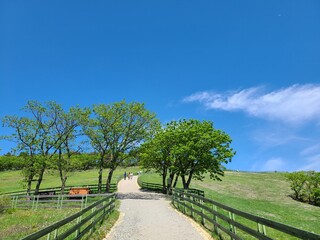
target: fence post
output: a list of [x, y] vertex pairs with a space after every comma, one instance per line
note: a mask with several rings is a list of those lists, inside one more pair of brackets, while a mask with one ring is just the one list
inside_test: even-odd
[[41, 195], [37, 195], [36, 208], [35, 207], [36, 211], [38, 209], [39, 197]]
[[14, 204], [16, 196], [13, 196], [11, 200], [11, 208], [14, 208]]
[[193, 219], [194, 217], [194, 212], [193, 208], [194, 196], [192, 196], [191, 209], [191, 215]]
[[[230, 231], [234, 233], [235, 231], [234, 232], [234, 228], [233, 224], [230, 223], [230, 225], [229, 223]], [[232, 214], [229, 210], [228, 215], [229, 213], [229, 219], [232, 219]], [[230, 239], [232, 240], [233, 239], [230, 235]]]
[[17, 208], [18, 201], [18, 197], [20, 196], [16, 196], [14, 208]]
[[35, 196], [36, 198], [35, 194], [32, 199], [32, 210], [34, 210], [35, 206]]
[[81, 210], [83, 210], [84, 204], [84, 195], [82, 195], [81, 202]]
[[60, 207], [60, 195], [58, 195], [57, 202], [57, 209], [61, 208]]
[[88, 195], [86, 195], [85, 200], [85, 209], [87, 207]]
[[64, 197], [65, 196], [61, 195], [60, 202], [60, 211], [62, 209]]
[[263, 235], [267, 236], [265, 225], [258, 223], [257, 224], [258, 232], [263, 234]]
[[186, 199], [185, 191], [183, 194], [183, 199], [184, 197], [183, 201], [184, 205], [183, 206], [183, 211], [185, 215], [186, 213], [186, 202], [185, 197]]
[[[91, 225], [93, 223], [94, 219], [95, 216], [93, 216], [90, 221]], [[91, 227], [90, 229], [90, 233], [91, 235], [93, 231], [93, 227]], [[94, 209], [96, 208], [92, 208], [91, 211], [92, 214], [95, 210]]]
[[202, 225], [205, 225], [204, 212], [203, 206], [202, 206], [204, 202], [201, 198], [200, 200], [201, 210], [201, 221]]

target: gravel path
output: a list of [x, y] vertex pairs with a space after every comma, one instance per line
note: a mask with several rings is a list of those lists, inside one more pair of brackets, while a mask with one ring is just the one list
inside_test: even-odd
[[170, 200], [165, 198], [165, 195], [154, 193], [140, 191], [137, 181], [137, 177], [135, 175], [132, 180], [120, 180], [118, 187], [118, 196], [121, 200], [120, 211], [120, 218], [109, 234], [107, 235], [105, 239], [112, 240], [138, 240], [142, 239], [155, 240], [165, 239], [166, 240], [196, 240], [211, 239], [207, 233], [189, 219], [182, 214], [173, 209], [170, 205]]

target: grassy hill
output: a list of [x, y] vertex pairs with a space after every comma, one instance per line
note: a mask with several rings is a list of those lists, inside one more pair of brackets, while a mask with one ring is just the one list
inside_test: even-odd
[[[5, 171], [0, 173], [0, 194], [6, 192], [25, 190], [24, 186], [23, 177], [20, 171]], [[70, 174], [66, 184], [70, 186], [79, 185], [94, 184], [98, 183], [98, 169], [91, 169], [93, 170], [81, 171], [76, 171]], [[61, 186], [61, 183], [58, 172], [50, 170], [45, 173], [43, 181], [41, 185], [41, 188], [57, 187]], [[131, 172], [136, 172], [140, 170], [140, 168], [131, 167], [133, 168], [117, 168], [113, 175], [112, 183], [116, 183], [118, 177], [123, 175], [124, 171]], [[105, 184], [108, 173], [108, 169], [103, 170], [103, 184]], [[36, 185], [36, 181], [33, 181], [32, 188], [34, 189]]]
[[[320, 207], [313, 206], [308, 204], [295, 201], [290, 197], [291, 191], [289, 184], [286, 180], [284, 173], [274, 173], [276, 172], [264, 173], [234, 172], [226, 172], [222, 182], [212, 180], [207, 176], [203, 182], [193, 180], [191, 184], [191, 188], [196, 188], [204, 190], [206, 197], [212, 199], [229, 206], [246, 212], [283, 223], [302, 229], [320, 234], [319, 221], [320, 223]], [[157, 183], [161, 184], [161, 177], [156, 174], [145, 174], [140, 177], [142, 181]], [[183, 186], [180, 182], [178, 187]]]

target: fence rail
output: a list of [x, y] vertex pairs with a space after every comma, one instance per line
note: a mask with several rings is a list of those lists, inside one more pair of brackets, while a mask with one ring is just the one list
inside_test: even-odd
[[[82, 187], [86, 187], [90, 188], [90, 193], [95, 194], [99, 193], [98, 192], [98, 184], [89, 184], [87, 185], [82, 185], [66, 186], [64, 190], [63, 194], [68, 194], [71, 188]], [[10, 192], [0, 193], [0, 195], [16, 195], [14, 196], [21, 195], [26, 195], [26, 190], [22, 190], [20, 191], [16, 191]], [[61, 187], [53, 187], [49, 188], [42, 188], [38, 191], [40, 192], [47, 191], [53, 191], [61, 193]], [[111, 184], [110, 187], [110, 193], [116, 192], [117, 190], [117, 184]], [[33, 195], [35, 191], [34, 189], [30, 191], [32, 195]], [[105, 190], [104, 185], [102, 188], [102, 192], [106, 191]]]
[[[272, 235], [267, 236], [266, 226], [270, 231], [275, 232], [274, 230], [286, 234], [285, 240], [289, 235], [301, 239], [320, 240], [320, 235], [306, 231], [287, 225], [260, 217], [238, 210], [204, 197], [179, 189], [174, 189], [173, 192], [172, 201], [174, 206], [185, 214], [189, 215], [196, 220], [195, 214], [197, 214], [199, 221], [205, 226], [211, 225], [209, 228], [221, 236], [221, 231], [228, 235], [233, 239], [238, 239], [236, 240], [244, 239], [243, 236], [250, 236], [260, 239], [269, 240], [274, 239]], [[242, 219], [242, 221], [236, 220], [236, 216]], [[251, 227], [256, 224], [256, 229]]]
[[[115, 194], [113, 193], [94, 203], [88, 207], [73, 215], [62, 220], [47, 227], [24, 238], [21, 240], [35, 240], [40, 238], [46, 236], [48, 240], [53, 236], [53, 239], [61, 239], [61, 240], [65, 239], [74, 233], [76, 235], [71, 239], [80, 239], [87, 233], [94, 230], [97, 223], [101, 222], [105, 219], [106, 215], [111, 213], [115, 206]], [[64, 227], [73, 220], [77, 222], [70, 226], [66, 229], [59, 231], [58, 230]]]
[[[151, 183], [140, 181], [138, 181], [139, 184], [142, 189], [145, 189], [153, 191], [162, 192], [163, 192], [163, 185], [159, 184]], [[196, 194], [203, 197], [205, 196], [205, 194], [203, 190], [201, 190], [193, 188], [188, 188], [190, 189], [185, 189], [184, 191], [191, 193]], [[165, 192], [167, 192], [167, 187], [165, 187]], [[174, 188], [176, 189], [180, 190], [178, 189], [180, 188]], [[183, 189], [179, 189], [181, 190], [184, 190]]]
[[27, 195], [21, 195], [11, 196], [11, 208], [16, 209], [16, 208], [21, 209], [30, 209], [36, 210], [39, 208], [54, 208], [58, 209], [67, 208], [79, 208], [83, 209], [89, 204], [94, 201], [96, 201], [96, 198], [108, 196], [110, 194], [95, 194], [83, 195], [80, 194], [76, 195], [35, 195], [31, 196]]

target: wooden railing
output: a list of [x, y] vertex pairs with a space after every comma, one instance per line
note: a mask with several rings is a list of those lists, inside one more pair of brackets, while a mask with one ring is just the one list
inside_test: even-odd
[[[153, 191], [162, 192], [163, 190], [163, 185], [159, 184], [151, 183], [140, 181], [138, 179], [138, 183], [142, 189], [145, 189]], [[199, 195], [203, 197], [205, 196], [204, 191], [202, 190], [197, 189], [193, 188], [191, 188], [184, 190], [184, 191], [195, 194]], [[167, 192], [167, 187], [165, 187], [165, 192]], [[180, 190], [182, 190], [181, 188]]]
[[[86, 233], [94, 231], [96, 225], [104, 220], [107, 214], [110, 214], [113, 210], [115, 206], [115, 194], [109, 194], [108, 196], [94, 203], [88, 207], [73, 215], [62, 220], [47, 227], [24, 238], [21, 240], [35, 240], [45, 236], [49, 239], [52, 237], [56, 240], [61, 240], [69, 238], [74, 239], [81, 239]], [[73, 234], [75, 235], [73, 237], [69, 236]]]
[[[142, 189], [151, 190], [149, 191], [163, 192], [163, 186], [160, 184], [149, 183], [147, 182], [138, 181], [139, 184]], [[166, 192], [166, 187], [165, 190]]]
[[[58, 209], [67, 208], [80, 208], [82, 209], [94, 201], [97, 201], [97, 197], [98, 198], [104, 197], [110, 194], [96, 194], [82, 195], [77, 195], [32, 195], [34, 196], [22, 195], [11, 196], [11, 208], [14, 209], [29, 209], [36, 210], [39, 208], [54, 208]], [[10, 208], [10, 206], [6, 207]]]
[[238, 210], [204, 197], [184, 191], [185, 190], [173, 189], [172, 202], [174, 206], [185, 214], [190, 216], [210, 230], [213, 231], [221, 237], [226, 236], [226, 235], [236, 240], [245, 239], [261, 239], [265, 240], [278, 239], [289, 239], [295, 237], [291, 239], [303, 239], [318, 240], [320, 239], [320, 235], [299, 229], [277, 222], [260, 217]]
[[[68, 194], [71, 188], [76, 187], [89, 187], [90, 189], [90, 193], [95, 194], [99, 193], [98, 192], [98, 184], [91, 184], [87, 185], [82, 185], [66, 186], [63, 194]], [[26, 195], [26, 190], [21, 190], [23, 191], [16, 191], [10, 192], [0, 193], [0, 195], [16, 195], [14, 196], [21, 195]], [[60, 194], [61, 188], [62, 187], [52, 187], [50, 188], [41, 188], [39, 191], [39, 192], [44, 191], [54, 191]], [[110, 193], [116, 192], [117, 190], [117, 184], [111, 184]], [[103, 184], [102, 189], [102, 193], [106, 192], [105, 191], [105, 187]], [[31, 190], [31, 195], [33, 195], [35, 190]]]

